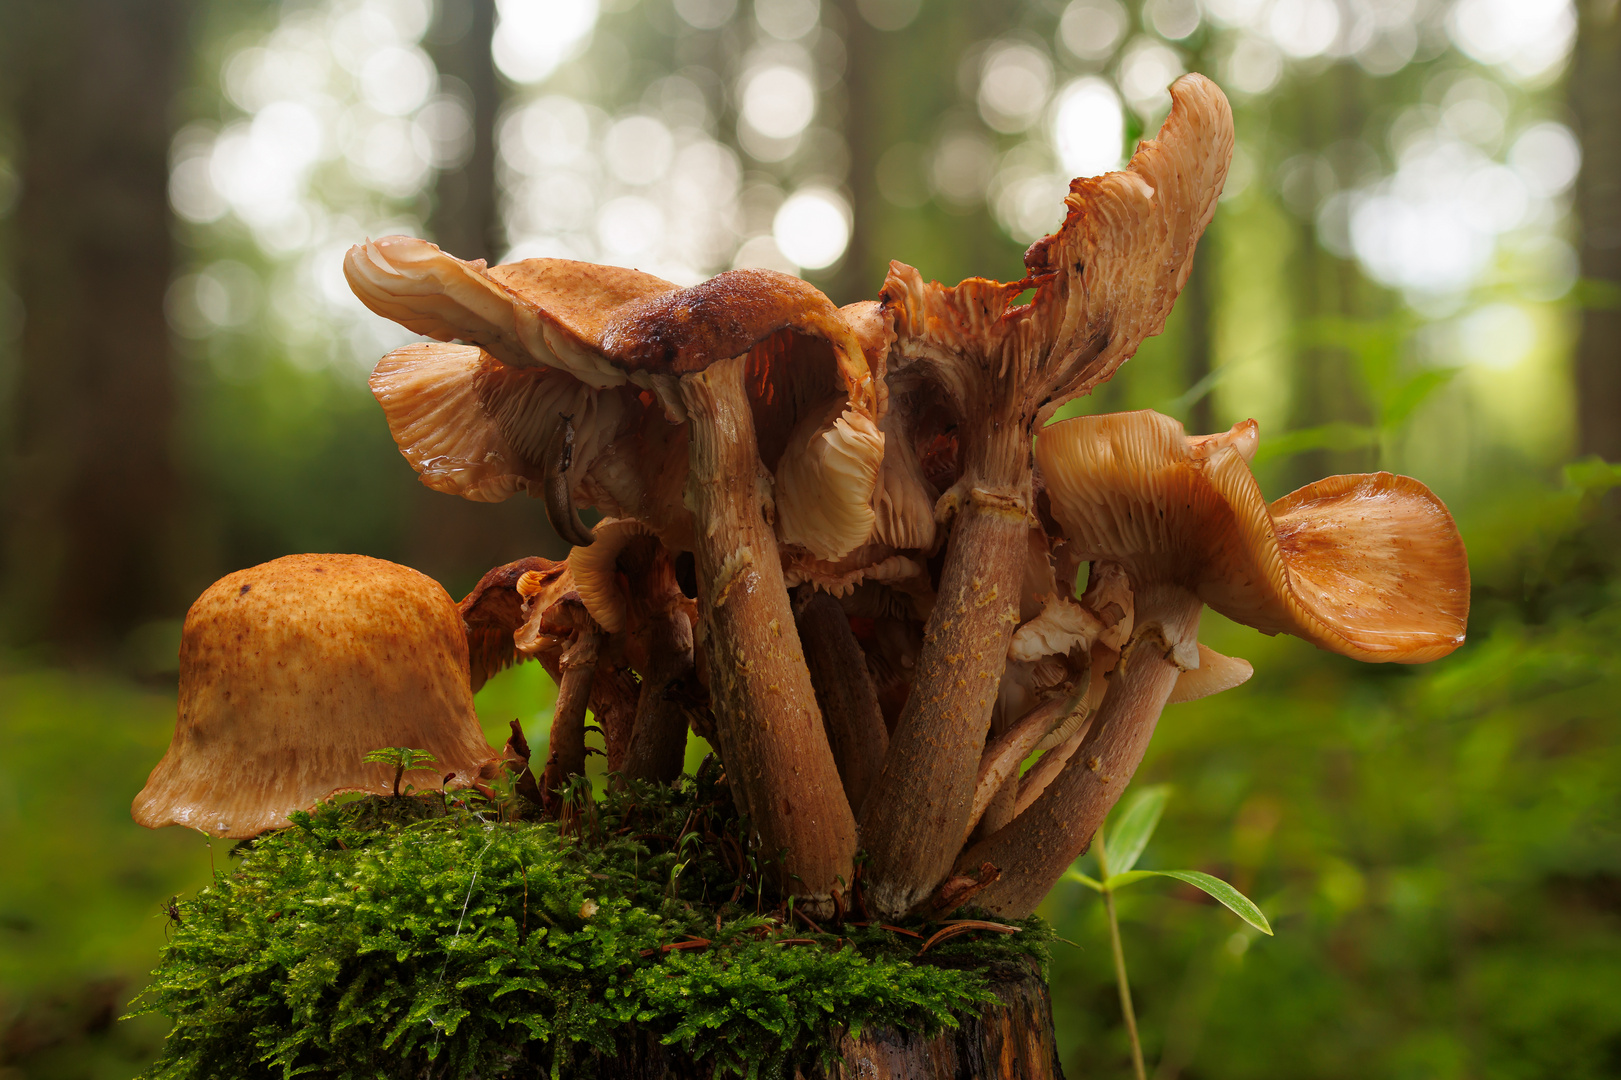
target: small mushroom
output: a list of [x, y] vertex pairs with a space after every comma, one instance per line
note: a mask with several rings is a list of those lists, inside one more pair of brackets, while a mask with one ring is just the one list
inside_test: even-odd
[[1271, 633], [1287, 632], [1359, 659], [1417, 663], [1444, 655], [1462, 643], [1468, 608], [1468, 567], [1462, 543], [1446, 508], [1419, 482], [1386, 473], [1328, 478], [1267, 504], [1247, 466], [1256, 441], [1252, 421], [1222, 436], [1189, 440], [1176, 420], [1147, 411], [1078, 418], [1045, 428], [1036, 447], [1054, 515], [1081, 556], [1118, 563], [1132, 582], [1134, 625], [1094, 722], [1064, 768], [1011, 824], [964, 852], [959, 865], [996, 864], [1003, 875], [978, 898], [989, 909], [1005, 916], [1028, 913], [1090, 841], [1092, 834], [1129, 782], [1179, 678], [1203, 663], [1195, 634], [1203, 604]]
[[689, 720], [686, 701], [692, 699], [695, 680], [692, 627], [695, 613], [676, 580], [674, 557], [647, 526], [634, 520], [599, 521], [592, 546], [573, 548], [568, 562], [582, 601], [599, 624], [609, 633], [625, 635], [627, 658], [642, 679], [628, 748], [618, 771], [627, 777], [668, 783], [679, 777], [684, 761]]
[[[936, 519], [952, 521], [934, 609], [918, 664], [917, 681], [894, 733], [883, 773], [868, 801], [861, 825], [868, 901], [884, 912], [906, 912], [925, 900], [949, 873], [973, 806], [977, 764], [994, 709], [1017, 612], [1025, 533], [1034, 520], [1031, 437], [1059, 405], [1108, 378], [1148, 336], [1159, 332], [1190, 271], [1196, 242], [1214, 213], [1233, 147], [1232, 114], [1219, 88], [1198, 74], [1175, 82], [1172, 108], [1156, 140], [1142, 143], [1125, 170], [1071, 182], [1066, 220], [1058, 231], [1033, 245], [1025, 257], [1025, 278], [1008, 284], [974, 277], [951, 289], [925, 280], [914, 268], [893, 262], [881, 296], [897, 327], [890, 362], [914, 393], [934, 402], [932, 429], [953, 432], [956, 479], [937, 504]], [[1015, 304], [1021, 293], [1034, 288], [1028, 304]]]
[[523, 597], [518, 591], [518, 583], [527, 573], [537, 575], [530, 581], [543, 580], [553, 584], [568, 574], [568, 565], [537, 557], [528, 557], [497, 567], [486, 573], [458, 606], [468, 636], [471, 687], [475, 695], [489, 678], [521, 659], [515, 647], [514, 634], [525, 622]]
[[246, 838], [289, 824], [289, 814], [339, 792], [391, 793], [394, 774], [386, 765], [363, 763], [366, 753], [387, 746], [426, 750], [437, 764], [403, 774], [405, 782], [437, 790], [446, 772], [468, 782], [493, 769], [497, 756], [485, 741], [475, 713], [468, 676], [468, 646], [456, 605], [436, 582], [411, 568], [359, 555], [301, 553], [228, 575], [207, 589], [186, 614], [181, 645], [178, 716], [174, 739], [131, 809], [136, 822], [151, 828], [178, 823], [219, 837]]
[[548, 756], [538, 784], [549, 810], [557, 811], [556, 789], [571, 777], [584, 774], [587, 751], [585, 740], [585, 717], [591, 701], [600, 655], [604, 649], [606, 634], [586, 608], [570, 576], [531, 571], [518, 579], [517, 591], [525, 600], [526, 622], [514, 635], [517, 652], [551, 661], [546, 665], [558, 683], [548, 744]]

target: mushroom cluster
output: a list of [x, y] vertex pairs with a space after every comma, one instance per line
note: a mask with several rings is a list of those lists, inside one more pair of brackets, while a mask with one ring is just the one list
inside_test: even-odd
[[[583, 768], [585, 711], [599, 719], [612, 772], [659, 782], [678, 775], [689, 727], [711, 742], [781, 891], [813, 915], [856, 907], [881, 917], [945, 912], [968, 902], [1008, 918], [1027, 915], [1089, 841], [1140, 763], [1163, 706], [1237, 686], [1251, 668], [1197, 642], [1202, 607], [1357, 659], [1422, 663], [1462, 643], [1470, 593], [1463, 547], [1447, 510], [1420, 482], [1387, 474], [1334, 477], [1268, 503], [1250, 472], [1257, 425], [1191, 438], [1174, 419], [1146, 411], [1052, 422], [1056, 409], [1104, 381], [1165, 323], [1219, 197], [1233, 147], [1232, 112], [1213, 83], [1190, 74], [1173, 85], [1171, 115], [1123, 170], [1071, 183], [1063, 226], [1030, 248], [1018, 281], [971, 279], [949, 288], [893, 262], [877, 300], [837, 307], [805, 281], [765, 270], [734, 270], [687, 289], [632, 270], [545, 258], [492, 267], [457, 259], [422, 240], [393, 236], [351, 248], [343, 269], [366, 306], [433, 340], [389, 353], [370, 380], [400, 451], [430, 488], [485, 502], [524, 492], [543, 498], [553, 526], [574, 548], [565, 563], [535, 558], [495, 569], [462, 604], [473, 685], [518, 659], [539, 658], [560, 684], [540, 798]], [[580, 521], [582, 507], [603, 515], [593, 530]]]

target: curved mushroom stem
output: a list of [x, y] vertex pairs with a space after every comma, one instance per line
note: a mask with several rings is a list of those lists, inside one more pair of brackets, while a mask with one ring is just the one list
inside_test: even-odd
[[752, 415], [744, 381], [744, 357], [737, 357], [683, 378], [680, 387], [691, 423], [690, 466], [687, 497], [700, 527], [694, 537], [701, 626], [719, 749], [728, 775], [769, 859], [782, 852], [781, 882], [815, 913], [830, 908], [832, 893], [851, 881], [856, 840], [855, 823], [830, 750], [786, 590], [775, 536], [764, 515], [760, 466]]
[[540, 785], [547, 800], [556, 800], [553, 792], [571, 776], [584, 774], [586, 751], [584, 736], [584, 722], [595, 672], [601, 636], [596, 630], [583, 631], [575, 643], [560, 659], [561, 674], [549, 739], [548, 755]]
[[1090, 723], [1082, 722], [1070, 737], [1044, 753], [1029, 770], [1020, 777], [1017, 795], [1013, 809], [1013, 817], [1017, 817], [1036, 801], [1072, 757], [1090, 730]]
[[888, 743], [888, 734], [863, 651], [853, 635], [845, 611], [831, 594], [815, 591], [798, 612], [797, 623], [811, 679], [849, 806], [858, 815], [871, 787], [880, 772]]
[[1002, 871], [1000, 878], [976, 898], [976, 902], [1002, 917], [1019, 918], [1031, 913], [1072, 861], [1085, 851], [1100, 824], [1128, 785], [1148, 745], [1160, 715], [1182, 669], [1197, 665], [1197, 628], [1202, 604], [1194, 594], [1179, 586], [1150, 583], [1136, 591], [1136, 629], [1113, 674], [1097, 716], [1072, 758], [1043, 793], [1008, 825], [962, 854], [957, 864], [964, 867], [992, 863]]
[[575, 431], [571, 416], [561, 416], [550, 437], [544, 455], [544, 504], [549, 522], [561, 538], [572, 546], [589, 546], [594, 540], [593, 532], [585, 527], [573, 505], [568, 476], [573, 459]]
[[680, 683], [693, 675], [693, 634], [687, 613], [678, 610], [653, 616], [648, 627], [649, 664], [644, 673], [630, 742], [619, 771], [628, 778], [668, 783], [680, 776], [684, 764], [688, 724], [687, 711], [675, 693]]
[[[1084, 686], [1078, 695], [1068, 695], [1050, 700], [1036, 707], [987, 745], [979, 763], [979, 771], [969, 823], [970, 834], [991, 811], [994, 803], [1006, 798], [1006, 820], [988, 824], [984, 831], [988, 836], [1012, 819], [1017, 790], [1018, 768], [1023, 761], [1050, 732], [1071, 718], [1076, 710], [1085, 708], [1086, 695]], [[1011, 780], [1013, 790], [1007, 791]]]
[[968, 828], [980, 760], [1017, 619], [1020, 586], [1028, 543], [1031, 470], [1027, 428], [1002, 420], [982, 441], [981, 465], [967, 474], [996, 478], [970, 487], [951, 532], [936, 603], [927, 625], [912, 690], [896, 726], [880, 779], [869, 794], [861, 824], [861, 838], [870, 858], [865, 865], [867, 904], [887, 915], [901, 915], [927, 899], [948, 874]]

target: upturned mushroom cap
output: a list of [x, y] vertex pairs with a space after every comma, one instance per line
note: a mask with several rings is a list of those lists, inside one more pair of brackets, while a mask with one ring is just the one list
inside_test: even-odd
[[[608, 633], [622, 633], [650, 614], [684, 611], [696, 622], [696, 604], [681, 593], [669, 552], [660, 546], [657, 535], [647, 524], [631, 519], [604, 519], [594, 527], [595, 542], [588, 547], [573, 547], [567, 560], [575, 586], [588, 612]], [[634, 580], [626, 576], [626, 569], [633, 564], [638, 572]], [[636, 544], [651, 545], [639, 551], [626, 552]], [[630, 563], [620, 563], [623, 554]]]
[[229, 575], [206, 590], [187, 613], [181, 644], [178, 718], [173, 742], [131, 808], [135, 821], [150, 828], [180, 824], [222, 837], [245, 838], [288, 825], [288, 814], [338, 792], [390, 793], [394, 782], [391, 767], [363, 762], [365, 753], [388, 746], [428, 750], [436, 764], [403, 778], [419, 788], [438, 789], [446, 772], [471, 781], [498, 755], [486, 744], [475, 715], [469, 682], [467, 643], [456, 605], [435, 581], [409, 568], [359, 555], [291, 555]]
[[572, 523], [571, 503], [648, 521], [668, 544], [679, 545], [691, 529], [679, 504], [680, 480], [667, 466], [681, 455], [641, 417], [650, 410], [676, 422], [686, 419], [674, 381], [719, 360], [747, 354], [762, 458], [772, 473], [779, 538], [828, 559], [840, 556], [864, 541], [873, 527], [872, 491], [883, 454], [881, 369], [891, 331], [872, 303], [837, 310], [818, 290], [796, 278], [766, 270], [733, 270], [686, 290], [639, 272], [544, 258], [491, 268], [455, 259], [425, 241], [392, 236], [351, 248], [344, 265], [351, 287], [372, 310], [443, 342], [459, 339], [479, 346], [413, 345], [384, 357], [371, 382], [403, 453], [431, 487], [487, 502], [524, 490], [545, 495], [553, 522], [570, 542], [584, 547], [590, 535]]
[[[926, 282], [915, 268], [893, 262], [881, 295], [895, 320], [897, 339], [889, 361], [893, 368], [920, 363], [931, 370], [925, 378], [960, 412], [984, 412], [991, 400], [1008, 400], [1017, 411], [1043, 422], [1059, 405], [1110, 377], [1147, 337], [1158, 334], [1190, 272], [1196, 243], [1215, 211], [1234, 145], [1231, 111], [1222, 92], [1202, 75], [1188, 74], [1171, 86], [1173, 106], [1156, 139], [1142, 143], [1124, 170], [1073, 180], [1066, 201], [1068, 213], [1059, 231], [1036, 242], [1025, 255], [1026, 278], [1006, 283], [973, 277], [952, 288]], [[1015, 305], [1013, 300], [1033, 286], [1035, 293], [1027, 304]]]
[[1386, 473], [1330, 477], [1267, 504], [1246, 462], [1255, 445], [1253, 421], [1223, 435], [1190, 440], [1176, 420], [1150, 411], [1080, 417], [1044, 428], [1035, 448], [1054, 515], [1085, 556], [1116, 561], [1138, 582], [1164, 582], [1182, 585], [1220, 613], [1269, 633], [1288, 632], [1334, 652], [1368, 661], [1424, 662], [1446, 655], [1463, 642], [1469, 603], [1469, 573], [1462, 540], [1444, 505], [1418, 481]]

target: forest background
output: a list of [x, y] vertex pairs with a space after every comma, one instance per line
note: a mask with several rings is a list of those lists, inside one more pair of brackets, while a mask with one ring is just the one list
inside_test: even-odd
[[[136, 828], [126, 809], [172, 732], [179, 621], [194, 595], [223, 573], [295, 551], [361, 552], [417, 566], [460, 596], [490, 565], [565, 549], [532, 501], [480, 506], [426, 491], [398, 455], [364, 383], [369, 367], [404, 334], [361, 309], [341, 282], [340, 253], [365, 235], [426, 234], [462, 258], [554, 255], [635, 265], [684, 284], [742, 264], [801, 272], [841, 303], [874, 296], [891, 257], [939, 279], [1018, 276], [1022, 247], [1059, 223], [1066, 179], [1115, 167], [1166, 112], [1165, 86], [1186, 69], [1213, 76], [1233, 99], [1239, 141], [1227, 190], [1169, 327], [1080, 409], [1157, 408], [1206, 433], [1253, 415], [1262, 425], [1257, 474], [1273, 498], [1323, 473], [1390, 469], [1422, 478], [1454, 508], [1471, 554], [1476, 596], [1468, 645], [1426, 668], [1367, 667], [1207, 617], [1206, 639], [1257, 667], [1247, 686], [1168, 711], [1140, 777], [1175, 789], [1144, 866], [1200, 866], [1260, 900], [1278, 935], [1259, 939], [1199, 893], [1138, 888], [1119, 898], [1148, 1059], [1157, 1077], [1596, 1077], [1621, 1075], [1621, 616], [1614, 509], [1621, 456], [1621, 3], [1608, 0], [420, 0], [7, 0], [0, 13], [0, 1079], [127, 1077], [155, 1055], [161, 1021], [114, 1022], [156, 961], [169, 897], [196, 889], [229, 855], [192, 832]], [[1097, 898], [1062, 883], [1042, 909], [1064, 937], [1051, 970], [1059, 1039], [1071, 1078], [1125, 1076], [1127, 1055]], [[494, 740], [515, 715], [543, 742], [552, 691], [536, 664], [495, 678], [477, 702]]]

